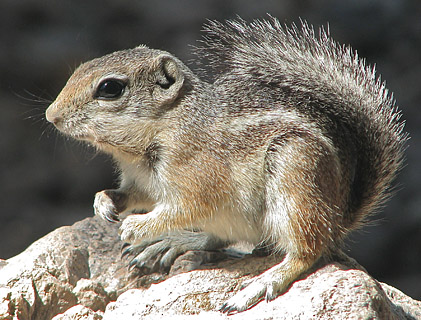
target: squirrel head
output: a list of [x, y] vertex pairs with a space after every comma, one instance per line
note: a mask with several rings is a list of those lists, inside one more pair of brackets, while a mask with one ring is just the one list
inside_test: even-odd
[[176, 107], [178, 103], [187, 92], [188, 80], [194, 77], [191, 71], [180, 61], [169, 53], [141, 46], [136, 48], [112, 53], [85, 63], [76, 69], [59, 95], [46, 111], [46, 117], [48, 121], [54, 124], [59, 131], [74, 138], [87, 141], [100, 148], [113, 153], [117, 149], [128, 152], [135, 152], [143, 142], [145, 146], [161, 128], [166, 125], [166, 114]]

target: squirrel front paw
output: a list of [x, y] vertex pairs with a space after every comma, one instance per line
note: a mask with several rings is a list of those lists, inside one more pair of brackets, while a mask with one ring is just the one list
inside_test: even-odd
[[96, 193], [94, 203], [94, 209], [95, 215], [97, 215], [106, 220], [113, 223], [118, 222], [120, 221], [118, 215], [118, 211], [112, 198], [110, 192], [112, 190], [103, 190], [103, 191]]
[[136, 244], [138, 243], [150, 235], [148, 230], [150, 225], [148, 222], [149, 219], [146, 214], [133, 214], [126, 217], [123, 222], [121, 226], [119, 231], [121, 240], [128, 243], [132, 244]]

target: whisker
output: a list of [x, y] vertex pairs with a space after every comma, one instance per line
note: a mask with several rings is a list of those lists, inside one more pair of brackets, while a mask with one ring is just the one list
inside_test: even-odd
[[39, 104], [47, 105], [51, 104], [54, 99], [50, 96], [49, 98], [45, 98], [42, 96], [47, 94], [47, 93], [44, 89], [41, 94], [42, 95], [40, 95], [33, 93], [26, 89], [22, 91], [26, 94], [24, 95], [19, 93], [13, 90], [12, 91], [13, 94], [20, 99], [24, 101], [32, 103], [30, 105], [32, 107], [34, 103]]

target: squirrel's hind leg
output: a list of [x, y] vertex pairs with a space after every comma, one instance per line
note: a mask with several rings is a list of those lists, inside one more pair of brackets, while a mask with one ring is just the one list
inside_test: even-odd
[[340, 231], [342, 198], [343, 192], [341, 185], [341, 173], [339, 161], [332, 146], [327, 139], [318, 140], [317, 135], [304, 131], [298, 134], [282, 137], [274, 141], [268, 150], [267, 161], [266, 203], [263, 222], [263, 240], [273, 245], [275, 250], [285, 252], [285, 257], [283, 261], [247, 282], [245, 288], [239, 292], [222, 306], [220, 310], [227, 313], [244, 311], [264, 299], [268, 301], [272, 300], [287, 290], [291, 283], [302, 274], [308, 271], [319, 258], [328, 252], [330, 246], [340, 240]]
[[314, 262], [314, 261], [290, 254], [287, 254], [282, 262], [269, 269], [262, 274], [247, 281], [241, 286], [244, 288], [231, 298], [221, 306], [220, 311], [226, 313], [231, 314], [235, 312], [241, 312], [246, 310], [263, 300], [270, 301], [286, 291], [294, 280], [302, 274], [304, 270], [309, 269]]

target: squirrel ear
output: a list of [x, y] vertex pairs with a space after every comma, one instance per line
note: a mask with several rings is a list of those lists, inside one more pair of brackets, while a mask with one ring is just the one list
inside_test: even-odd
[[162, 54], [156, 58], [153, 69], [153, 78], [155, 82], [155, 86], [153, 91], [153, 95], [155, 99], [163, 104], [171, 103], [177, 98], [184, 83], [184, 75], [177, 61], [170, 55]]

